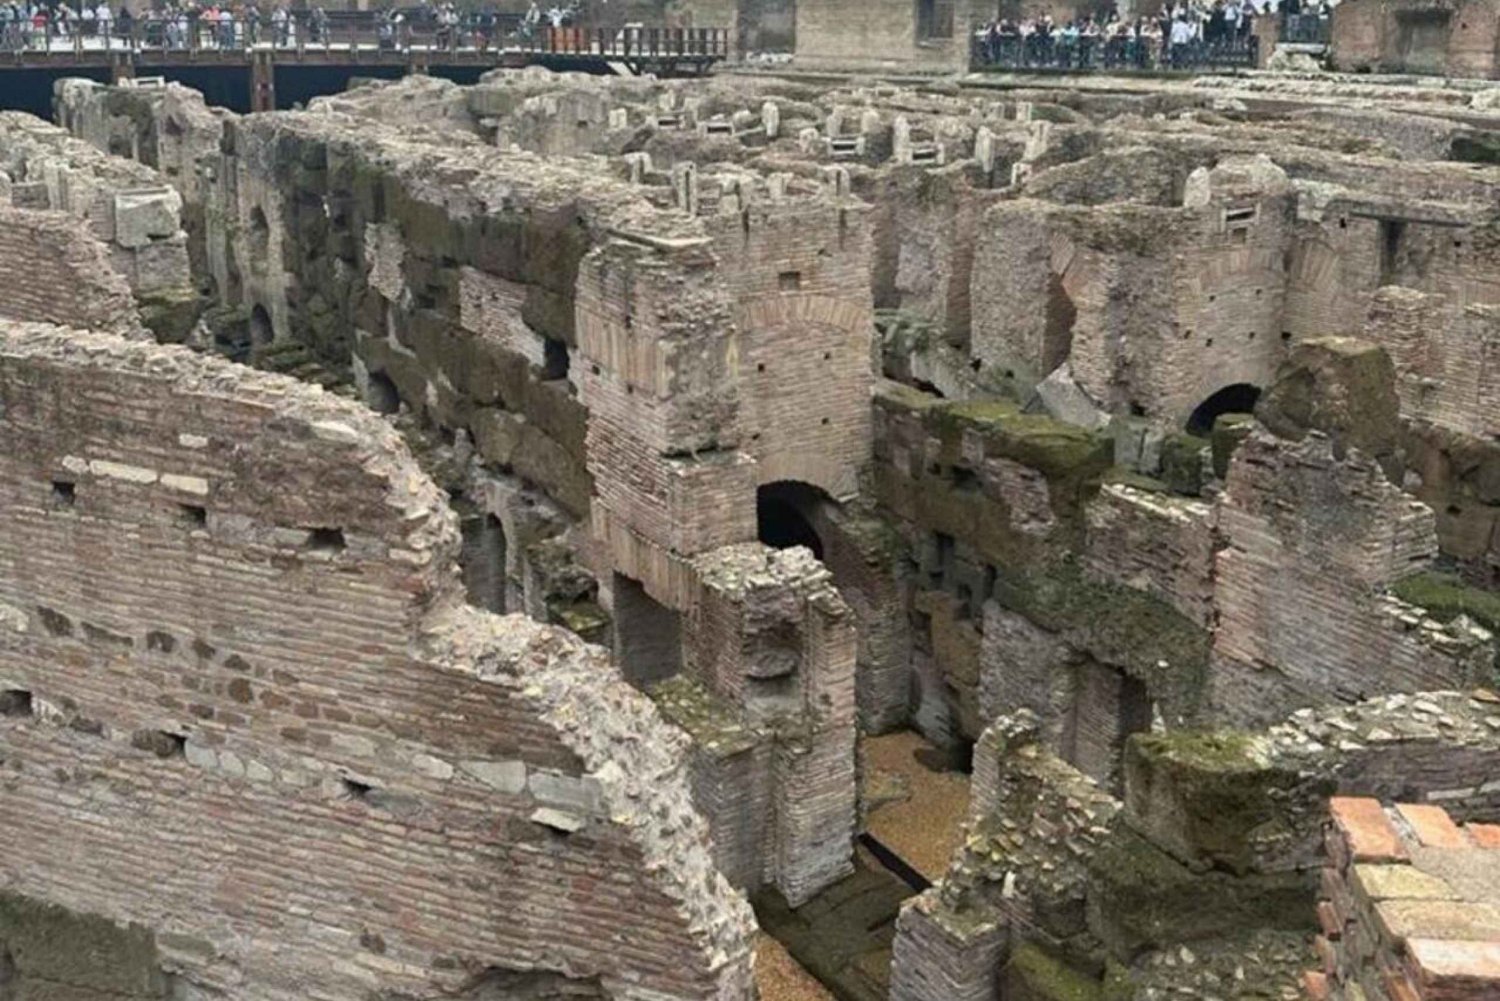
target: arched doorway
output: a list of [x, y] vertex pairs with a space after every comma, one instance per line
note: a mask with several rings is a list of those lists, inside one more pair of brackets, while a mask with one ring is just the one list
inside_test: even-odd
[[249, 320], [249, 335], [251, 348], [269, 345], [274, 340], [274, 328], [268, 312], [263, 306], [257, 304], [252, 308]]
[[759, 540], [766, 545], [778, 549], [805, 546], [821, 561], [824, 556], [824, 543], [815, 525], [816, 512], [821, 505], [831, 502], [827, 495], [819, 488], [797, 481], [779, 481], [761, 486], [757, 491], [757, 524]]
[[1248, 383], [1236, 383], [1220, 389], [1201, 402], [1188, 419], [1186, 426], [1188, 433], [1206, 437], [1212, 430], [1215, 422], [1219, 416], [1231, 413], [1252, 413], [1261, 392], [1260, 388]]

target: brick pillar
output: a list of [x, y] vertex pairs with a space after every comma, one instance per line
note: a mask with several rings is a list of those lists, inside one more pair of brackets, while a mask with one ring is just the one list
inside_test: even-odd
[[270, 50], [257, 50], [252, 51], [251, 72], [251, 112], [258, 112], [275, 110], [274, 52]]

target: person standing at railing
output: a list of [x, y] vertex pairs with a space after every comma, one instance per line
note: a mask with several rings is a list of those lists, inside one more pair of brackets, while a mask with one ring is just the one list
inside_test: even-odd
[[1100, 27], [1092, 16], [1087, 16], [1079, 30], [1079, 65], [1085, 68], [1091, 68], [1098, 56], [1096, 52], [1100, 38]]

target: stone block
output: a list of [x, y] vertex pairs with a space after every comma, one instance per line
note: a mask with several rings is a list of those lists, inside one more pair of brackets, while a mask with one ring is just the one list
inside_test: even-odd
[[115, 242], [124, 247], [135, 249], [146, 246], [154, 240], [172, 237], [181, 230], [182, 197], [172, 188], [119, 191], [114, 195], [114, 226]]

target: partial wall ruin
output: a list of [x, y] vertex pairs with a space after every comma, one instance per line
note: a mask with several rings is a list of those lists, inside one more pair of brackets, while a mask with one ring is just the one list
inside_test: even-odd
[[[498, 618], [465, 605], [455, 561], [459, 538], [453, 513], [391, 429], [371, 412], [301, 384], [177, 350], [51, 327], [9, 324], [0, 333], [5, 572], [0, 575], [0, 701], [6, 752], [0, 807], [11, 832], [0, 872], [8, 893], [147, 929], [156, 951], [149, 986], [108, 985], [133, 997], [219, 994], [264, 998], [482, 996], [488, 985], [529, 978], [581, 997], [732, 998], [749, 996], [749, 910], [716, 872], [689, 790], [684, 741], [592, 646], [523, 617]], [[101, 974], [84, 954], [63, 974], [29, 966], [30, 952], [15, 949], [19, 980], [60, 978], [77, 990]]]

